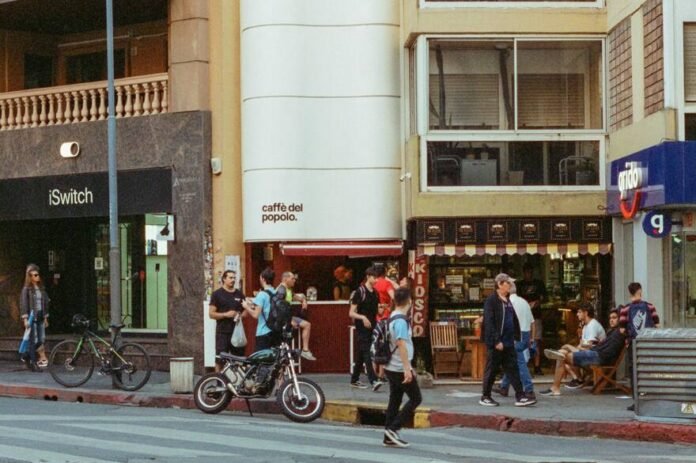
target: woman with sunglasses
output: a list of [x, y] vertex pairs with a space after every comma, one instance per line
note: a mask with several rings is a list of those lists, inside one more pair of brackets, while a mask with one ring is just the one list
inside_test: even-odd
[[[42, 284], [38, 266], [34, 264], [28, 264], [25, 275], [25, 282], [20, 297], [20, 304], [21, 316], [25, 328], [31, 328], [29, 342], [28, 357], [25, 355], [22, 359], [32, 371], [40, 371], [48, 365], [44, 347], [45, 335], [45, 329], [48, 325], [48, 311], [50, 300]], [[37, 363], [37, 352], [40, 358]], [[32, 321], [30, 326], [30, 317]], [[29, 316], [33, 313], [33, 317]]]

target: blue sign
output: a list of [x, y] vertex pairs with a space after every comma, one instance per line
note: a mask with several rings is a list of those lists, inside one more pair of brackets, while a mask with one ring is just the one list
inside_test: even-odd
[[645, 215], [642, 225], [644, 232], [649, 236], [655, 238], [662, 238], [666, 236], [670, 233], [672, 225], [670, 214], [669, 212], [652, 211]]
[[664, 142], [611, 162], [607, 175], [607, 205], [609, 214], [621, 214], [623, 209], [633, 209], [637, 212], [642, 209], [676, 205], [696, 204], [696, 142]]

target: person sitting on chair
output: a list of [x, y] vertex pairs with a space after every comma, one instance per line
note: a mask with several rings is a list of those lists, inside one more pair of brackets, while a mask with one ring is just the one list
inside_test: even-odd
[[556, 360], [556, 365], [553, 384], [549, 389], [540, 392], [541, 395], [550, 396], [557, 396], [561, 395], [560, 388], [560, 384], [565, 372], [566, 365], [573, 367], [589, 367], [595, 365], [613, 365], [624, 348], [626, 336], [618, 329], [619, 319], [619, 312], [614, 308], [610, 313], [609, 320], [610, 330], [605, 340], [587, 350], [574, 350], [563, 348], [559, 350], [548, 349], [544, 350], [544, 355], [551, 360]]

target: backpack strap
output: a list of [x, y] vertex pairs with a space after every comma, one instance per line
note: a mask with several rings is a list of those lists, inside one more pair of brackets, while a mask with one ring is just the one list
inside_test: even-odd
[[[275, 295], [269, 290], [264, 288], [264, 292], [268, 294], [269, 296], [269, 305], [272, 305], [272, 299]], [[268, 328], [270, 329], [270, 326], [268, 326], [268, 320], [264, 313], [263, 307], [261, 307], [261, 316], [262, 316], [267, 327]], [[271, 306], [270, 308], [269, 306], [269, 312], [270, 310]]]

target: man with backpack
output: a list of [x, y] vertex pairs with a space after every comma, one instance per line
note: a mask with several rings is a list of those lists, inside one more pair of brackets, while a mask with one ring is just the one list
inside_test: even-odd
[[243, 306], [257, 321], [257, 325], [255, 341], [255, 352], [277, 346], [282, 342], [282, 332], [284, 324], [282, 320], [283, 316], [278, 316], [278, 311], [284, 311], [284, 305], [287, 304], [289, 309], [289, 304], [283, 300], [278, 300], [273, 283], [275, 276], [275, 272], [270, 268], [266, 268], [260, 275], [259, 279], [262, 289], [252, 301], [248, 300], [244, 301]]
[[[411, 307], [411, 296], [408, 288], [399, 288], [394, 291], [394, 309], [388, 321], [388, 347], [385, 370], [390, 386], [389, 400], [386, 415], [383, 445], [389, 447], [399, 447], [404, 448], [409, 446], [408, 442], [402, 439], [398, 432], [404, 423], [411, 418], [415, 410], [421, 404], [422, 396], [411, 363], [414, 353], [414, 349], [410, 324], [407, 318]], [[400, 409], [404, 393], [409, 398], [405, 405]]]
[[369, 267], [365, 272], [365, 281], [354, 293], [351, 299], [349, 313], [349, 317], [354, 321], [357, 346], [357, 353], [353, 367], [350, 384], [353, 388], [365, 389], [369, 386], [359, 381], [361, 372], [364, 366], [373, 391], [377, 392], [382, 385], [375, 373], [371, 359], [372, 331], [374, 327], [378, 306], [378, 295], [374, 288], [377, 273], [374, 267]]
[[[628, 360], [631, 386], [635, 399], [635, 387], [633, 375], [633, 341], [645, 328], [658, 328], [660, 320], [655, 306], [646, 301], [642, 300], [642, 285], [637, 282], [633, 282], [628, 285], [628, 289], [631, 299], [629, 303], [621, 307], [620, 312], [619, 325], [621, 329], [627, 335], [628, 349]], [[633, 412], [635, 404], [633, 404], [626, 409]]]

